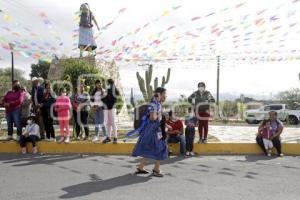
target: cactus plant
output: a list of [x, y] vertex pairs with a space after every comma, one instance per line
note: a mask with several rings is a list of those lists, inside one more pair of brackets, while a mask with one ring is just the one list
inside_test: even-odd
[[135, 108], [135, 104], [136, 105], [134, 96], [133, 92], [133, 88], [131, 88], [130, 101], [131, 104], [133, 108]]
[[[158, 77], [155, 77], [154, 82], [154, 88], [151, 84], [153, 69], [153, 65], [150, 64], [148, 70], [145, 71], [145, 79], [143, 79], [140, 75], [138, 71], [136, 74], [140, 90], [142, 93], [143, 97], [146, 102], [150, 100], [153, 96], [154, 95], [154, 91], [158, 86], [159, 84]], [[166, 78], [164, 75], [162, 78], [162, 80], [161, 87], [165, 87], [165, 85], [169, 82], [170, 78], [171, 69], [169, 67], [168, 69]]]

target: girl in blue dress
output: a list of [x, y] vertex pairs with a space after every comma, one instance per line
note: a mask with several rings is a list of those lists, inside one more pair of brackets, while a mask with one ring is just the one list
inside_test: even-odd
[[135, 174], [148, 174], [149, 172], [144, 169], [145, 165], [146, 165], [147, 159], [152, 159], [156, 160], [154, 168], [152, 171], [152, 175], [158, 177], [164, 177], [160, 170], [160, 161], [165, 160], [168, 156], [167, 144], [165, 140], [166, 139], [165, 126], [164, 127], [165, 122], [164, 118], [162, 114], [162, 108], [161, 104], [165, 101], [166, 97], [166, 89], [162, 88], [163, 87], [158, 87], [155, 91], [155, 96], [151, 101], [149, 105], [148, 110], [146, 114], [143, 119], [141, 127], [139, 129], [140, 134], [137, 142], [133, 151], [132, 156], [136, 157], [138, 156], [142, 157], [142, 158]]

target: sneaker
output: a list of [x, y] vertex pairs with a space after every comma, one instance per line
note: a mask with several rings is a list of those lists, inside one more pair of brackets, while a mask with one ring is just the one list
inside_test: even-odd
[[8, 135], [6, 139], [8, 141], [13, 140], [13, 137], [10, 135]]
[[157, 171], [153, 169], [152, 171], [152, 175], [155, 177], [163, 177], [164, 175], [160, 172], [162, 171]]
[[51, 137], [50, 142], [56, 142], [56, 138], [52, 138]]
[[70, 137], [65, 137], [65, 138], [64, 142], [67, 143], [71, 142], [70, 141]]
[[195, 155], [194, 152], [190, 152], [190, 156], [194, 156]]
[[17, 142], [20, 141], [20, 136], [16, 136], [16, 140]]
[[45, 138], [46, 143], [47, 142], [51, 142], [51, 139], [49, 138]]
[[111, 140], [108, 136], [105, 140], [104, 139], [102, 143], [105, 144], [111, 142]]
[[202, 142], [205, 144], [207, 144], [207, 139], [203, 139]]
[[33, 154], [37, 154], [38, 152], [38, 151], [37, 147], [33, 147]]
[[270, 157], [271, 157], [271, 153], [268, 153], [267, 156]]
[[80, 136], [79, 136], [75, 138], [76, 141], [80, 141], [81, 137], [80, 139]]
[[88, 136], [85, 136], [83, 139], [84, 141], [88, 140]]
[[284, 154], [282, 153], [279, 154], [280, 157], [284, 157]]
[[59, 143], [60, 143], [64, 142], [65, 138], [63, 137], [61, 137], [58, 142]]
[[198, 142], [198, 144], [200, 144], [204, 141], [200, 138]]
[[97, 142], [101, 139], [97, 136], [95, 136], [92, 141], [93, 142]]
[[187, 151], [186, 154], [186, 156], [190, 156], [190, 152]]
[[113, 140], [113, 144], [117, 144], [118, 142], [117, 143], [117, 138], [114, 138]]
[[24, 146], [21, 150], [22, 154], [26, 154], [27, 152], [26, 146], [25, 148]]

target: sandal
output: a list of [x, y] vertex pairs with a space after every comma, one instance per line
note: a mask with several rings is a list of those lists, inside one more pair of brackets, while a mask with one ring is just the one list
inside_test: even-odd
[[157, 171], [153, 169], [152, 171], [152, 175], [155, 177], [163, 177], [164, 175], [160, 172], [162, 171], [158, 171], [157, 173]]
[[137, 167], [137, 172], [136, 170], [135, 174], [149, 174], [149, 172], [143, 169], [144, 170], [142, 170], [138, 168]]

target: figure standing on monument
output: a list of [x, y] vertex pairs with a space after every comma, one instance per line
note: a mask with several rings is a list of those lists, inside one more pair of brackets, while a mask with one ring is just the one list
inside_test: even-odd
[[88, 51], [89, 55], [94, 51], [97, 47], [94, 36], [93, 35], [93, 25], [92, 21], [97, 27], [98, 31], [100, 31], [100, 29], [96, 20], [87, 3], [85, 3], [80, 6], [80, 13], [79, 32], [79, 42], [78, 46], [80, 50], [80, 57], [82, 57], [83, 51]]

